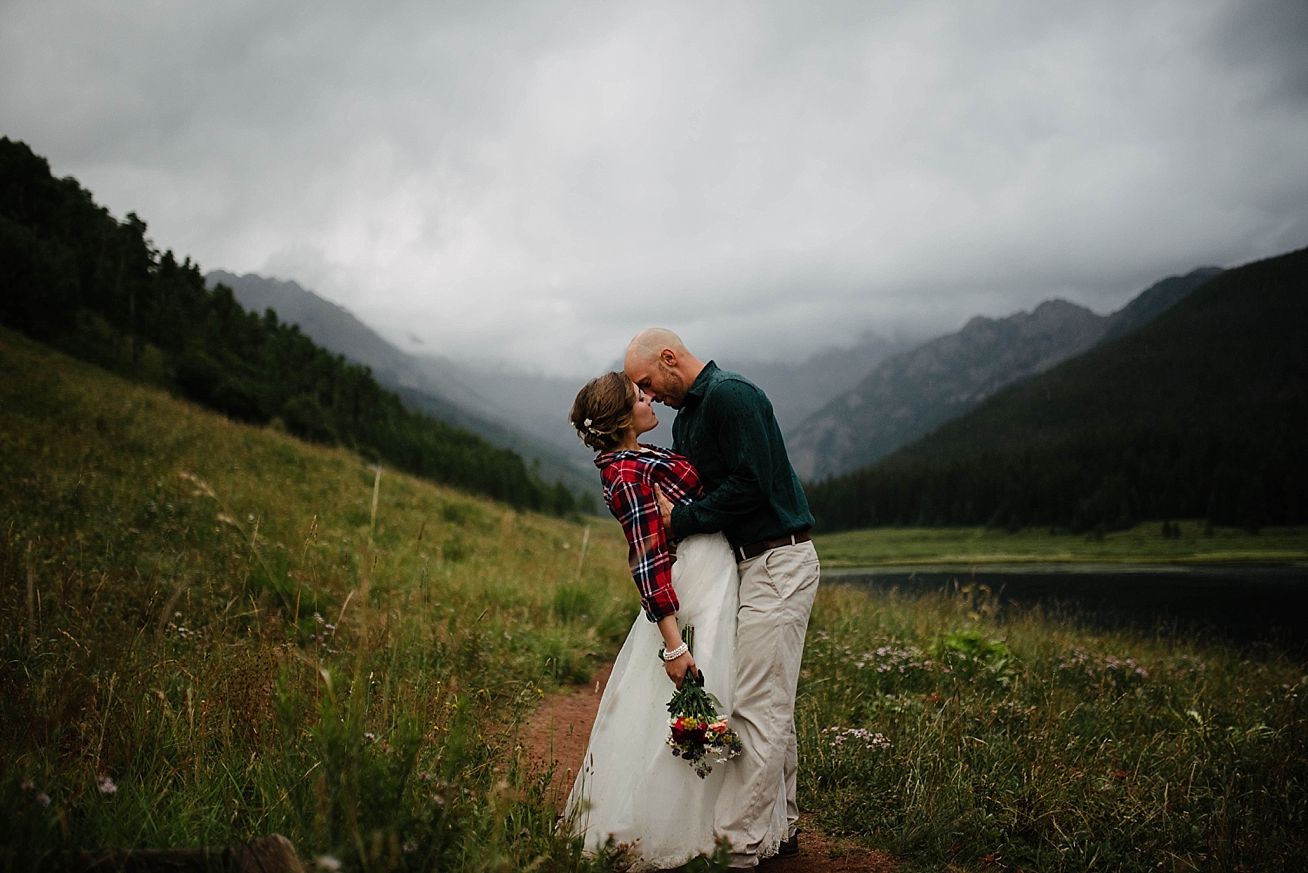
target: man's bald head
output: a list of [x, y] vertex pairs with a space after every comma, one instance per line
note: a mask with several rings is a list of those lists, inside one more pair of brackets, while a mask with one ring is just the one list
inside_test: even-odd
[[665, 349], [682, 356], [689, 353], [678, 335], [672, 331], [664, 328], [649, 328], [639, 332], [630, 342], [626, 355], [626, 362], [647, 363], [657, 359]]
[[633, 383], [655, 400], [673, 408], [680, 408], [690, 387], [705, 365], [688, 351], [678, 335], [664, 328], [649, 328], [638, 333], [630, 342], [624, 361], [624, 370]]

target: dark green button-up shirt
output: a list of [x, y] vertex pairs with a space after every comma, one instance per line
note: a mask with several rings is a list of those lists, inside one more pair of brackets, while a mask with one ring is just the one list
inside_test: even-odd
[[734, 546], [806, 531], [814, 524], [802, 487], [789, 461], [771, 403], [762, 390], [742, 376], [721, 369], [711, 360], [694, 381], [673, 424], [674, 450], [688, 457], [697, 469], [707, 494], [702, 500], [675, 508], [672, 515], [672, 534], [677, 540], [698, 533], [724, 532]]

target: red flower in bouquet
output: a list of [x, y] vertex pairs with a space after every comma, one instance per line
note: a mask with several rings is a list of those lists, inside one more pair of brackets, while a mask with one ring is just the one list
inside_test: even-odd
[[679, 744], [687, 743], [694, 744], [701, 744], [705, 742], [708, 726], [706, 722], [690, 716], [674, 717], [670, 722], [672, 739]]

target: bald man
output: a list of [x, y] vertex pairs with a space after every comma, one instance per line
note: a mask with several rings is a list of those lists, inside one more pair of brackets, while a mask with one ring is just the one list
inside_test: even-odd
[[[623, 368], [630, 379], [655, 400], [679, 411], [673, 425], [674, 450], [688, 457], [698, 470], [707, 495], [697, 503], [675, 507], [659, 494], [664, 526], [675, 541], [694, 534], [724, 532], [735, 553], [740, 577], [736, 688], [731, 720], [743, 743], [744, 753], [727, 768], [726, 780], [715, 811], [715, 831], [732, 845], [731, 868], [753, 868], [762, 854], [798, 854], [796, 791], [797, 759], [794, 702], [808, 620], [819, 580], [819, 562], [808, 533], [814, 521], [791, 464], [771, 405], [763, 391], [743, 377], [698, 360], [672, 331], [654, 328], [638, 333], [628, 348]], [[779, 847], [763, 845], [778, 802], [786, 804], [787, 836]]]

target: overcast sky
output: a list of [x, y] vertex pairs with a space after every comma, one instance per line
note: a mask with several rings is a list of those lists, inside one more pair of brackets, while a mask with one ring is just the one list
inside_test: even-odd
[[120, 216], [136, 210], [158, 244], [212, 267], [294, 279], [339, 303], [407, 347], [579, 376], [613, 362], [635, 329], [657, 323], [677, 329], [703, 354], [767, 359], [853, 342], [863, 331], [917, 336], [957, 329], [971, 314], [1005, 315], [1058, 295], [1106, 313], [1156, 279], [1203, 264], [1233, 265], [1308, 244], [1308, 3], [1199, 0], [1065, 3], [705, 2], [406, 3], [134, 0], [1, 0], [0, 5], [0, 134], [24, 140]]

